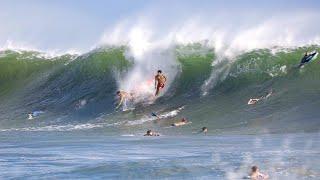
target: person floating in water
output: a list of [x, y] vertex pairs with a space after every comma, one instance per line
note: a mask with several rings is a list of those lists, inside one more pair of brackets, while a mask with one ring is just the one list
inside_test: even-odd
[[272, 95], [273, 91], [272, 89], [265, 95], [267, 96], [262, 96], [258, 98], [253, 98], [249, 99], [248, 104], [249, 105], [254, 105], [255, 104], [259, 101], [263, 99], [267, 99], [268, 98]]
[[165, 75], [163, 75], [161, 70], [159, 70], [158, 69], [157, 74], [155, 77], [155, 87], [156, 91], [155, 96], [158, 96], [160, 92], [160, 89], [163, 89], [165, 86], [165, 82], [166, 84], [167, 79]]
[[185, 125], [189, 122], [184, 118], [183, 117], [180, 121], [175, 123], [171, 124], [171, 126], [180, 126]]
[[161, 136], [159, 134], [150, 130], [148, 130], [144, 136]]
[[203, 127], [201, 132], [205, 134], [209, 131], [208, 130], [207, 127]]
[[259, 168], [257, 166], [253, 166], [251, 169], [250, 178], [252, 180], [266, 180], [270, 177], [266, 174], [264, 174], [259, 172]]
[[117, 109], [123, 104], [125, 100], [130, 99], [128, 100], [133, 100], [133, 93], [128, 93], [124, 91], [117, 91], [116, 93], [119, 98], [119, 102], [117, 106], [116, 105], [116, 109]]

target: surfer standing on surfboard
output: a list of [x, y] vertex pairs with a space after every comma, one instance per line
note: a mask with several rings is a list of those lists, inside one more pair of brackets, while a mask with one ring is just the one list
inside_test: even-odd
[[161, 88], [162, 89], [163, 89], [165, 85], [166, 80], [167, 80], [166, 76], [163, 75], [161, 70], [159, 70], [158, 69], [157, 74], [155, 77], [155, 87], [156, 91], [155, 96], [158, 96]]
[[306, 51], [303, 57], [300, 62], [299, 66], [298, 66], [299, 68], [303, 66], [304, 66], [304, 64], [308, 63], [313, 60], [316, 59], [316, 58], [318, 54], [319, 53], [315, 51], [311, 52]]

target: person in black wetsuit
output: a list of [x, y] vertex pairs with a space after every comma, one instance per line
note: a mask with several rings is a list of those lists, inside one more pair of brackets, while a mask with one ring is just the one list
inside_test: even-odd
[[306, 51], [304, 56], [301, 60], [300, 65], [299, 63], [299, 67], [301, 67], [305, 64], [311, 61], [316, 54], [318, 52], [314, 52], [308, 53], [310, 52]]
[[302, 64], [306, 62], [305, 60], [306, 60], [309, 55], [309, 53], [310, 52], [306, 51], [302, 59], [301, 60], [300, 64]]

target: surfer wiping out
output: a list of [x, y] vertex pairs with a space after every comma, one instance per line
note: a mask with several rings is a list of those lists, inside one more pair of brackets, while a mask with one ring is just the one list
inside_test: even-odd
[[116, 93], [119, 98], [119, 102], [115, 109], [117, 109], [125, 102], [123, 101], [129, 100], [133, 100], [134, 98], [134, 94], [132, 93], [128, 93], [124, 91], [117, 91], [117, 93]]
[[248, 104], [249, 105], [253, 105], [257, 103], [259, 101], [263, 99], [266, 99], [272, 95], [273, 91], [272, 89], [271, 89], [266, 96], [262, 96], [258, 98], [253, 98], [249, 99]]
[[157, 74], [155, 77], [155, 87], [156, 91], [155, 96], [158, 96], [160, 92], [160, 89], [163, 89], [165, 86], [165, 82], [166, 84], [167, 79], [165, 75], [163, 75], [161, 70], [159, 70], [158, 69]]

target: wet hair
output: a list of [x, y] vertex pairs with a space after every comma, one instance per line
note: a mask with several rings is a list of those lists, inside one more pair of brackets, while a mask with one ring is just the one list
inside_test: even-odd
[[184, 122], [187, 120], [184, 118], [183, 117], [181, 121]]
[[151, 130], [148, 130], [146, 134], [151, 134]]
[[162, 70], [159, 70], [156, 72], [161, 73], [162, 73]]
[[258, 168], [257, 166], [252, 166], [251, 170], [253, 171], [251, 172], [256, 172]]
[[203, 131], [208, 129], [206, 128], [208, 127], [203, 127], [202, 129]]
[[117, 91], [116, 94], [120, 94], [120, 91]]

